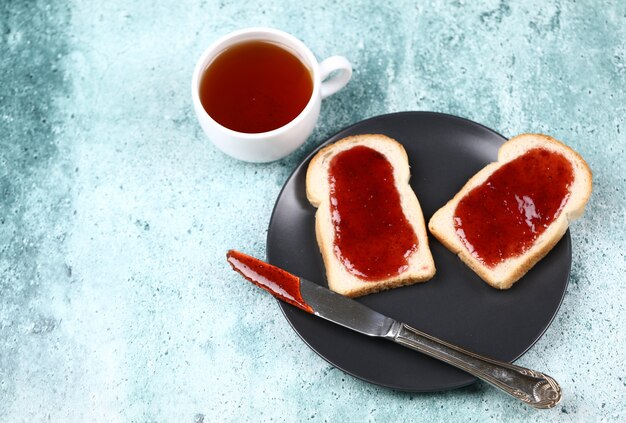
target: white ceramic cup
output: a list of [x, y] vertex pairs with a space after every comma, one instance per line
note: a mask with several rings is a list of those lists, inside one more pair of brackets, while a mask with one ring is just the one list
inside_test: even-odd
[[[352, 74], [352, 67], [348, 60], [341, 56], [332, 56], [319, 63], [311, 51], [300, 40], [285, 32], [270, 28], [250, 28], [233, 32], [219, 39], [206, 49], [199, 59], [195, 67], [192, 79], [192, 98], [196, 115], [202, 128], [211, 141], [223, 152], [235, 158], [250, 162], [269, 162], [285, 157], [304, 143], [313, 130], [319, 116], [321, 100], [337, 92], [347, 84]], [[267, 41], [278, 44], [297, 56], [310, 70], [313, 82], [312, 94], [307, 104], [297, 117], [282, 127], [267, 132], [257, 133], [248, 133], [238, 132], [225, 127], [214, 120], [205, 110], [200, 101], [199, 90], [201, 77], [214, 58], [230, 46], [241, 42], [254, 40]], [[334, 72], [333, 76], [328, 78]]]

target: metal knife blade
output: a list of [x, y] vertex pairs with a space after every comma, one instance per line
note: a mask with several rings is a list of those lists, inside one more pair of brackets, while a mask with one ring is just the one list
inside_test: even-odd
[[396, 320], [375, 311], [354, 300], [345, 297], [315, 283], [300, 277], [300, 289], [302, 297], [312, 308], [315, 315], [363, 334], [371, 336], [385, 337], [390, 335], [393, 327], [400, 324]]

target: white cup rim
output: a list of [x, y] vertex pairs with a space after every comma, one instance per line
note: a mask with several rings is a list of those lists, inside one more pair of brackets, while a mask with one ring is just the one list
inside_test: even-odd
[[[218, 128], [227, 135], [235, 136], [243, 140], [261, 140], [282, 134], [301, 123], [315, 106], [320, 93], [319, 65], [313, 53], [301, 40], [290, 34], [277, 29], [266, 27], [252, 27], [234, 31], [219, 38], [204, 51], [196, 63], [192, 79], [192, 97], [195, 108], [214, 126]], [[236, 43], [246, 41], [245, 38], [231, 43], [231, 39], [249, 35], [258, 35], [258, 38], [254, 37], [249, 38], [262, 40], [265, 34], [274, 35], [286, 41], [286, 45], [303, 58], [312, 71], [313, 87], [312, 93], [307, 104], [297, 116], [285, 125], [270, 131], [254, 133], [239, 132], [226, 127], [214, 120], [206, 111], [199, 98], [199, 88], [200, 78], [208, 64], [208, 59], [212, 58], [225, 49]]]

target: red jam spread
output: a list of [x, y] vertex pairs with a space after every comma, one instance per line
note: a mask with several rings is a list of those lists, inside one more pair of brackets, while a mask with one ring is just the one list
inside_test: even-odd
[[227, 259], [232, 268], [254, 284], [266, 290], [276, 297], [305, 311], [313, 314], [313, 309], [302, 297], [300, 289], [300, 279], [286, 271], [250, 256], [234, 250], [229, 250], [227, 254]]
[[454, 222], [456, 233], [470, 252], [486, 266], [494, 267], [505, 260], [522, 254], [530, 248], [538, 236], [558, 217], [570, 194], [569, 188], [575, 177], [571, 163], [562, 155], [542, 148], [535, 148], [500, 167], [481, 185], [474, 188], [458, 203], [454, 216]]
[[334, 252], [336, 256], [349, 272], [366, 281], [376, 281], [397, 275], [408, 268], [408, 257], [418, 248], [418, 238], [403, 212], [399, 193], [395, 186], [393, 167], [383, 154], [373, 149], [363, 146], [355, 146], [336, 155], [331, 161], [329, 168], [330, 199], [331, 217], [335, 232], [334, 245]]

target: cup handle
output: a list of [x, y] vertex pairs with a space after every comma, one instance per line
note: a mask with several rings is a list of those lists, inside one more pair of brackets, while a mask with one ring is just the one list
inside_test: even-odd
[[[321, 95], [322, 99], [334, 94], [343, 88], [349, 81], [352, 75], [352, 67], [349, 61], [344, 56], [333, 56], [323, 60], [320, 64], [321, 82]], [[326, 80], [331, 73], [337, 71], [339, 72], [331, 78]]]

